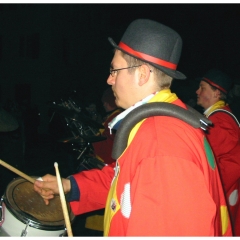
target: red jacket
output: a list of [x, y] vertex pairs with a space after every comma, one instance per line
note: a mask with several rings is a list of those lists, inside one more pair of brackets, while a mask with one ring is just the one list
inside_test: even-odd
[[[226, 203], [217, 167], [211, 150], [202, 130], [194, 128], [179, 119], [163, 116], [154, 116], [145, 120], [137, 131], [131, 143], [117, 161], [117, 165], [107, 166], [100, 170], [94, 170], [86, 171], [73, 175], [80, 189], [80, 200], [69, 203], [75, 215], [105, 207], [104, 234], [110, 236], [227, 236], [232, 235]], [[174, 104], [185, 107], [181, 100], [176, 100]]]
[[[223, 186], [226, 194], [227, 202], [228, 202], [233, 225], [234, 235], [240, 236], [240, 198], [239, 200], [240, 190], [240, 129], [237, 123], [231, 115], [225, 112], [219, 112], [211, 113], [208, 118], [213, 122], [213, 126], [206, 135], [212, 148], [216, 158], [222, 180]], [[227, 105], [223, 109], [231, 112], [231, 110]]]

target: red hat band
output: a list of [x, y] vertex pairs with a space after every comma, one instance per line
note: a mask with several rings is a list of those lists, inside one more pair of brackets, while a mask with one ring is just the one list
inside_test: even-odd
[[203, 80], [207, 82], [211, 85], [217, 88], [223, 92], [226, 93], [228, 92], [223, 88], [210, 80], [204, 77]]
[[122, 42], [120, 42], [118, 46], [124, 50], [125, 51], [132, 55], [136, 56], [138, 58], [143, 59], [149, 62], [151, 62], [158, 65], [171, 69], [175, 70], [177, 69], [177, 65], [173, 63], [168, 62], [161, 59], [157, 58], [151, 56], [134, 50]]

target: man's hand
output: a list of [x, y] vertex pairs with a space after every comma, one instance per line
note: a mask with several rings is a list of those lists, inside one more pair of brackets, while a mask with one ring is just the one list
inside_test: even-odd
[[[45, 204], [47, 205], [49, 204], [49, 200], [54, 198], [54, 194], [55, 195], [59, 194], [59, 190], [58, 186], [57, 177], [49, 174], [46, 175], [42, 177], [42, 181], [40, 180], [36, 180], [34, 183], [34, 190], [40, 194], [44, 200]], [[65, 194], [69, 192], [71, 188], [70, 180], [62, 178], [62, 183], [63, 189]]]

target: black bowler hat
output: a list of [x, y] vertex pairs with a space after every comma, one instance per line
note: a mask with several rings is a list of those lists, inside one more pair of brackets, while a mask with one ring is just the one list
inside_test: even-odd
[[186, 79], [186, 76], [180, 72], [176, 70], [179, 59], [181, 54], [182, 46], [182, 40], [180, 36], [177, 32], [170, 28], [164, 25], [152, 20], [146, 19], [137, 19], [130, 24], [126, 30], [118, 46], [112, 38], [108, 38], [113, 47], [118, 49], [136, 58], [147, 62], [165, 73], [175, 79]]
[[231, 78], [225, 73], [217, 69], [210, 69], [201, 79], [201, 81], [205, 81], [206, 82], [212, 86], [215, 87], [224, 93], [227, 94], [232, 87], [233, 86], [233, 82]]

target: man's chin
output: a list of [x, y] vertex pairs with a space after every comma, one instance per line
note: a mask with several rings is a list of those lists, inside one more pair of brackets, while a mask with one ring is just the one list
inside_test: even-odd
[[201, 106], [201, 103], [198, 101], [195, 103], [199, 106]]

